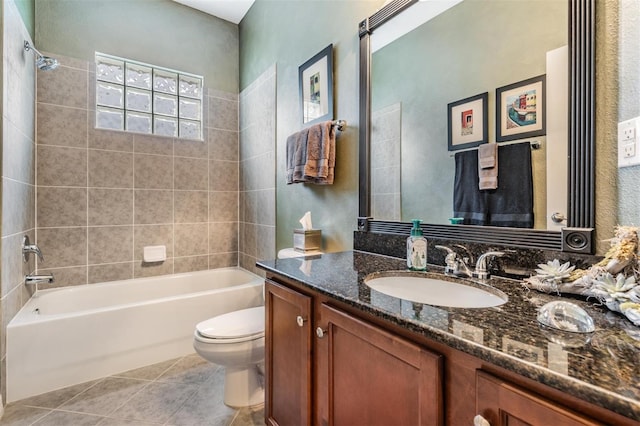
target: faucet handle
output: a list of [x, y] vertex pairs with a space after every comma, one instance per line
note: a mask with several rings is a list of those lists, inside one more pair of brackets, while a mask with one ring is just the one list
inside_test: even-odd
[[35, 253], [38, 257], [41, 262], [44, 262], [44, 257], [39, 248], [36, 244], [30, 244], [30, 241], [28, 235], [25, 235], [23, 238], [22, 249], [23, 259], [25, 263], [28, 262], [30, 253]]
[[475, 270], [473, 275], [480, 279], [488, 279], [489, 275], [487, 267], [487, 258], [491, 256], [500, 257], [504, 256], [506, 253], [499, 251], [489, 251], [479, 256], [476, 265]]

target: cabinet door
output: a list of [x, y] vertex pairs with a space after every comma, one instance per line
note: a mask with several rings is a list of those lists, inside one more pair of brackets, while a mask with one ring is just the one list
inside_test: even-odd
[[481, 416], [492, 426], [556, 425], [570, 426], [577, 425], [595, 425], [602, 424], [569, 410], [524, 389], [481, 371], [478, 371], [476, 377], [476, 412]]
[[442, 425], [443, 413], [442, 384], [442, 357], [381, 329], [324, 304], [320, 308], [320, 323], [325, 327], [316, 333], [325, 341], [318, 345], [317, 356], [327, 358], [318, 362], [319, 374], [323, 374], [327, 384], [323, 401], [319, 400], [319, 409], [325, 417], [321, 422], [333, 425]]
[[266, 325], [265, 330], [265, 372], [266, 376], [265, 413], [267, 423], [273, 425], [292, 426], [307, 425], [311, 423], [311, 351], [312, 337], [310, 321], [311, 317], [311, 298], [295, 291], [268, 280], [265, 286]]

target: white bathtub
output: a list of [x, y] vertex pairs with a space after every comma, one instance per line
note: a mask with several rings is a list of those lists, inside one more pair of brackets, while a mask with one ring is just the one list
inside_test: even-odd
[[60, 388], [193, 353], [193, 332], [197, 323], [217, 315], [263, 304], [263, 279], [241, 268], [223, 268], [214, 270], [45, 290], [36, 293], [10, 322], [7, 328], [7, 403]]

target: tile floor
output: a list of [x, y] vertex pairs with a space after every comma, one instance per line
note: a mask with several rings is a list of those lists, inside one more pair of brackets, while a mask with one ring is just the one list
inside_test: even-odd
[[155, 425], [178, 426], [205, 426], [214, 425], [243, 426], [264, 425], [264, 407], [233, 409], [223, 404], [224, 369], [200, 358], [196, 353], [180, 358], [164, 362], [14, 402], [6, 406], [4, 415], [0, 421], [0, 426], [16, 425], [58, 426], [132, 426]]

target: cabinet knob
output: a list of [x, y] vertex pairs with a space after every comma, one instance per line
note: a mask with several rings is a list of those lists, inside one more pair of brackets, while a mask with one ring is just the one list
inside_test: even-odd
[[474, 426], [491, 426], [489, 422], [482, 416], [478, 414], [474, 417], [473, 422]]
[[318, 338], [323, 338], [325, 333], [327, 332], [327, 330], [323, 330], [321, 327], [317, 327], [316, 330], [316, 334]]
[[306, 322], [306, 318], [305, 320], [302, 316], [297, 316], [296, 319], [297, 324], [299, 327], [303, 327], [304, 326], [304, 322]]

